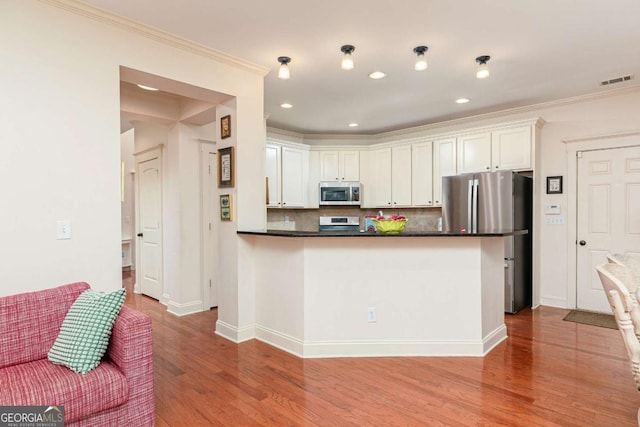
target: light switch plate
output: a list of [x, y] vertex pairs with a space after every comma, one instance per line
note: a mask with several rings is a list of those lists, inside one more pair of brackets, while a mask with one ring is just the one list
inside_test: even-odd
[[71, 239], [71, 225], [70, 220], [58, 220], [56, 224], [57, 236], [56, 238], [59, 240], [67, 239]]
[[545, 224], [552, 225], [563, 225], [564, 223], [564, 217], [559, 215], [545, 215]]

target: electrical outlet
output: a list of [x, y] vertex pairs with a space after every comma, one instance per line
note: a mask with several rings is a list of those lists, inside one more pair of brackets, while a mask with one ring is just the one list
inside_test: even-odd
[[376, 310], [376, 308], [374, 307], [369, 307], [368, 310], [367, 315], [367, 319], [369, 323], [373, 323], [377, 321]]

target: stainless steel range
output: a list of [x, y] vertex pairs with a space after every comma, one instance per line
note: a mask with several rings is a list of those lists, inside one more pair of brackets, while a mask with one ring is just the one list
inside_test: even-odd
[[319, 231], [360, 231], [360, 221], [359, 217], [349, 216], [320, 216], [319, 221]]

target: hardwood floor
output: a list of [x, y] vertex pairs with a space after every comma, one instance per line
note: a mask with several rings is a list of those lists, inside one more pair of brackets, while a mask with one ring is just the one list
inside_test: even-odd
[[131, 273], [123, 273], [123, 282], [128, 291], [126, 304], [150, 315], [153, 319], [154, 337], [156, 415], [156, 426], [499, 426], [637, 426], [636, 416], [640, 401], [640, 393], [636, 390], [619, 331], [562, 321], [568, 310], [545, 307], [506, 316], [509, 338], [484, 358], [444, 357], [301, 359], [256, 340], [237, 345], [214, 334], [217, 310], [179, 318], [167, 313], [164, 306], [151, 298], [133, 294]]

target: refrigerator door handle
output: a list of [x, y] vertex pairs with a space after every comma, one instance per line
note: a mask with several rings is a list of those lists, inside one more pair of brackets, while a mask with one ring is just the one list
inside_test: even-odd
[[479, 182], [478, 178], [473, 180], [472, 203], [473, 208], [472, 223], [472, 232], [477, 234], [478, 208], [478, 192]]
[[467, 232], [471, 232], [472, 230], [473, 206], [472, 204], [473, 200], [473, 180], [469, 180], [468, 183], [468, 194], [467, 209], [468, 207], [466, 230], [463, 231]]

